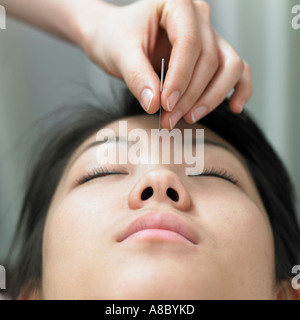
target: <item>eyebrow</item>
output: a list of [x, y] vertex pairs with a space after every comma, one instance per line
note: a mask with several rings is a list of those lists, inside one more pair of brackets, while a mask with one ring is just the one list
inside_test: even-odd
[[[90, 144], [85, 148], [82, 150], [78, 156], [78, 157], [82, 154], [88, 150], [92, 148], [100, 145], [106, 143], [118, 143], [123, 142], [121, 143], [126, 143], [130, 146], [135, 144], [138, 142], [134, 141], [131, 141], [127, 139], [123, 136], [118, 136], [114, 137], [108, 137], [108, 139], [104, 141], [96, 141]], [[110, 140], [113, 138], [114, 138], [114, 140]]]

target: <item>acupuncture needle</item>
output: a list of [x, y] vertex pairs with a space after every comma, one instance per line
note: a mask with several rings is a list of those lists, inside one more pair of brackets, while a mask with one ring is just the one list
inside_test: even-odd
[[[161, 77], [160, 81], [161, 83], [160, 87], [160, 91], [162, 94], [163, 84], [164, 78], [163, 80], [164, 72], [164, 59], [162, 59], [161, 72]], [[159, 119], [159, 132], [161, 129], [161, 118], [162, 106], [160, 106]]]

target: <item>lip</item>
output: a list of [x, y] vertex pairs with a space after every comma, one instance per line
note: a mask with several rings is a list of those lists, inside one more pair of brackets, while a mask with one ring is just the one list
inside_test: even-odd
[[117, 241], [120, 242], [130, 238], [142, 239], [149, 238], [159, 238], [163, 240], [170, 241], [178, 241], [189, 242], [194, 245], [198, 244], [198, 237], [196, 232], [180, 217], [173, 213], [167, 212], [153, 212], [148, 212], [139, 217], [128, 226], [120, 236]]

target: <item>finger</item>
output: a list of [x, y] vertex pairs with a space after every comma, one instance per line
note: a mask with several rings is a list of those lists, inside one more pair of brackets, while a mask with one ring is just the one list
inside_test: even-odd
[[235, 113], [240, 113], [242, 112], [244, 107], [247, 102], [251, 97], [253, 88], [252, 85], [251, 67], [245, 62], [244, 63], [244, 70], [242, 76], [236, 86], [233, 95], [230, 97], [229, 104], [231, 111]]
[[238, 82], [241, 78], [244, 70], [244, 62], [238, 55], [232, 47], [223, 39], [218, 37], [217, 40], [219, 50], [220, 62], [220, 66], [218, 71], [209, 85], [206, 89], [203, 94], [193, 107], [185, 116], [185, 120], [189, 123], [194, 123], [198, 121], [213, 110], [224, 101], [232, 89], [236, 86]]
[[[216, 39], [214, 34], [208, 23], [199, 23], [199, 30], [201, 30], [201, 36], [203, 47], [200, 57], [195, 67], [194, 73], [191, 81], [186, 91], [182, 97], [177, 104], [173, 112], [169, 113], [169, 114], [166, 118], [165, 116], [163, 125], [173, 127], [175, 126], [178, 119], [179, 111], [181, 111], [182, 115], [186, 115], [195, 104], [211, 81], [218, 69], [219, 65], [219, 59]], [[199, 15], [201, 18], [201, 14], [199, 11]], [[203, 20], [200, 18], [201, 22]]]
[[150, 114], [156, 113], [160, 107], [161, 103], [160, 83], [160, 79], [154, 70], [149, 60], [140, 46], [136, 45], [127, 45], [127, 47], [122, 50], [122, 54], [117, 58], [121, 74], [128, 87], [132, 93], [137, 99], [146, 112]]
[[172, 46], [171, 56], [161, 98], [163, 108], [167, 111], [171, 111], [185, 92], [190, 82], [201, 51], [201, 45], [196, 14], [194, 4], [192, 0], [187, 1], [177, 0], [166, 1], [165, 6], [162, 6], [161, 19], [161, 26], [166, 30], [170, 42]]

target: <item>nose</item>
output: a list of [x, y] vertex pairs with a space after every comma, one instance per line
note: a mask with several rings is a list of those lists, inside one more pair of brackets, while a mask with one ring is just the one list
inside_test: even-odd
[[131, 191], [129, 195], [128, 204], [131, 209], [138, 209], [143, 207], [151, 202], [158, 202], [170, 205], [181, 211], [188, 211], [191, 207], [191, 199], [189, 194], [185, 187], [182, 183], [177, 174], [169, 170], [161, 169], [150, 171], [143, 175], [134, 186]]

